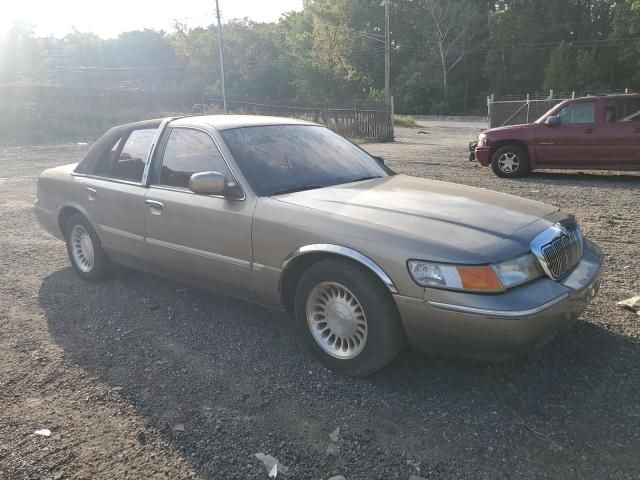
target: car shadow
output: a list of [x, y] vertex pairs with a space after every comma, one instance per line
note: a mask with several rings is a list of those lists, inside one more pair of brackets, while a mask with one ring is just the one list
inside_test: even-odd
[[527, 176], [516, 180], [529, 181], [558, 181], [562, 182], [571, 181], [584, 182], [583, 186], [593, 185], [593, 182], [606, 182], [608, 187], [620, 185], [622, 187], [635, 187], [640, 185], [640, 173], [621, 173], [623, 172], [612, 173], [601, 171], [595, 172], [591, 171], [587, 172], [579, 171], [534, 171]]
[[[68, 268], [51, 273], [42, 282], [38, 295], [53, 339], [73, 361], [111, 387], [124, 387], [120, 393], [207, 478], [265, 478], [264, 468], [252, 457], [257, 451], [274, 455], [290, 469], [281, 478], [316, 478], [320, 464], [327, 477], [341, 473], [348, 478], [405, 478], [420, 468], [442, 474], [428, 478], [452, 478], [457, 469], [465, 466], [485, 478], [497, 478], [515, 470], [546, 472], [553, 478], [608, 478], [612, 461], [621, 472], [639, 465], [632, 453], [637, 436], [639, 344], [586, 322], [529, 357], [502, 365], [434, 358], [406, 350], [384, 370], [364, 379], [345, 378], [322, 367], [300, 346], [291, 320], [284, 314], [220, 295], [192, 288], [148, 274], [126, 271], [113, 280], [97, 284], [84, 283]], [[327, 435], [340, 426], [340, 439], [335, 444]], [[185, 425], [184, 433], [171, 429], [177, 423]]]

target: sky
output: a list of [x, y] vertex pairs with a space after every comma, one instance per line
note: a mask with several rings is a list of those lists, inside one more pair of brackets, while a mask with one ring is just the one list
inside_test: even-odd
[[[92, 32], [104, 38], [112, 38], [124, 31], [147, 28], [170, 30], [175, 20], [190, 26], [201, 26], [211, 24], [215, 19], [215, 0], [104, 0], [100, 1], [90, 0], [3, 0], [0, 9], [0, 34], [4, 31], [16, 20], [30, 25], [38, 36], [63, 36], [74, 28], [82, 32]], [[302, 0], [219, 0], [222, 20], [247, 17], [258, 22], [276, 21], [284, 12], [302, 9]]]

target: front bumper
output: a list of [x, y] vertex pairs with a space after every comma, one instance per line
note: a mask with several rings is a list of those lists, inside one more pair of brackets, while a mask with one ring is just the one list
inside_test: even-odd
[[475, 147], [474, 154], [475, 158], [481, 165], [485, 166], [489, 166], [491, 161], [490, 154], [490, 150], [491, 150], [489, 146], [485, 146], [481, 147]]
[[425, 298], [417, 299], [398, 295], [394, 296], [410, 344], [417, 350], [446, 355], [461, 355], [493, 360], [500, 360], [540, 347], [553, 339], [558, 333], [571, 328], [596, 294], [599, 288], [602, 257], [600, 249], [586, 239], [584, 257], [570, 274], [559, 282], [543, 278], [501, 294], [474, 294], [431, 289], [425, 289]]

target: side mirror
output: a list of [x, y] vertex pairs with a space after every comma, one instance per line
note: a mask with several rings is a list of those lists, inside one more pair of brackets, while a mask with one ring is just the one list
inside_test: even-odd
[[560, 116], [556, 115], [552, 115], [546, 118], [545, 124], [549, 126], [554, 126], [562, 124]]
[[374, 159], [381, 165], [385, 165], [385, 162], [383, 157], [379, 156], [373, 156]]
[[195, 173], [190, 177], [189, 186], [190, 190], [197, 194], [210, 195], [223, 195], [227, 188], [225, 176], [218, 172], [201, 172], [199, 173]]

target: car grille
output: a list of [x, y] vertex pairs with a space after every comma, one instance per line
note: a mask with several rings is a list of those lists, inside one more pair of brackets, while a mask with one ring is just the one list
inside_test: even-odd
[[554, 225], [538, 236], [532, 243], [532, 251], [537, 257], [543, 269], [548, 276], [554, 279], [558, 279], [568, 273], [581, 260], [583, 253], [583, 236], [580, 229], [574, 220], [570, 220]]

